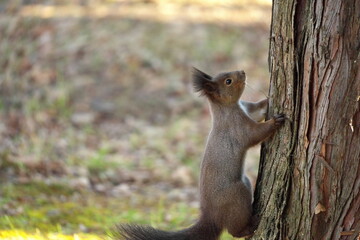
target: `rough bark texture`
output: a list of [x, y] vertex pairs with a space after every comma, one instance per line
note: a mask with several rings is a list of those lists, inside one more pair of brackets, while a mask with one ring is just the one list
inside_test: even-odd
[[356, 239], [359, 234], [360, 224], [360, 56], [360, 0], [290, 0], [284, 1], [274, 0], [269, 55], [271, 77], [269, 117], [277, 113], [285, 113], [289, 119], [285, 126], [263, 146], [258, 180], [255, 197], [255, 209], [262, 217], [259, 227], [252, 239], [276, 240], [289, 239], [303, 240]]

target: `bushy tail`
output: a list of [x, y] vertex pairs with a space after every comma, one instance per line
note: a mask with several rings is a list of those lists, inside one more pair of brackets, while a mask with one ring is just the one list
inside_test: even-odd
[[149, 226], [145, 226], [126, 224], [121, 224], [117, 226], [117, 234], [118, 239], [123, 240], [217, 240], [221, 233], [221, 229], [218, 228], [213, 224], [200, 220], [199, 222], [189, 228], [179, 231], [173, 232], [169, 232], [161, 230], [155, 229]]

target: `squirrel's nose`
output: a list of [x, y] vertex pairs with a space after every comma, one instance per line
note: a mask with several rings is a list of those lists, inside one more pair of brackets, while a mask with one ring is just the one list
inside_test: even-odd
[[240, 79], [245, 80], [246, 75], [245, 72], [246, 71], [241, 70], [239, 71], [237, 71], [237, 75], [238, 75]]

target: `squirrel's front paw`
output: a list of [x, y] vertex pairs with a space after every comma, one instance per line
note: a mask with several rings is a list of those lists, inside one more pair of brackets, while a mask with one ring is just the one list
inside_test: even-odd
[[275, 124], [275, 126], [280, 126], [284, 124], [286, 118], [284, 114], [276, 114], [278, 115], [274, 115], [273, 117]]

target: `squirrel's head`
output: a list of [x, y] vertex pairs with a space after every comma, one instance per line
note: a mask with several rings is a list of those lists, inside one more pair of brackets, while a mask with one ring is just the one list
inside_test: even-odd
[[215, 103], [224, 104], [226, 105], [229, 104], [237, 103], [239, 99], [242, 94], [245, 87], [245, 82], [246, 76], [244, 71], [235, 71], [231, 72], [221, 73], [214, 77], [211, 76], [193, 67], [193, 85], [196, 92], [199, 92], [203, 95], [207, 96], [209, 100]]

